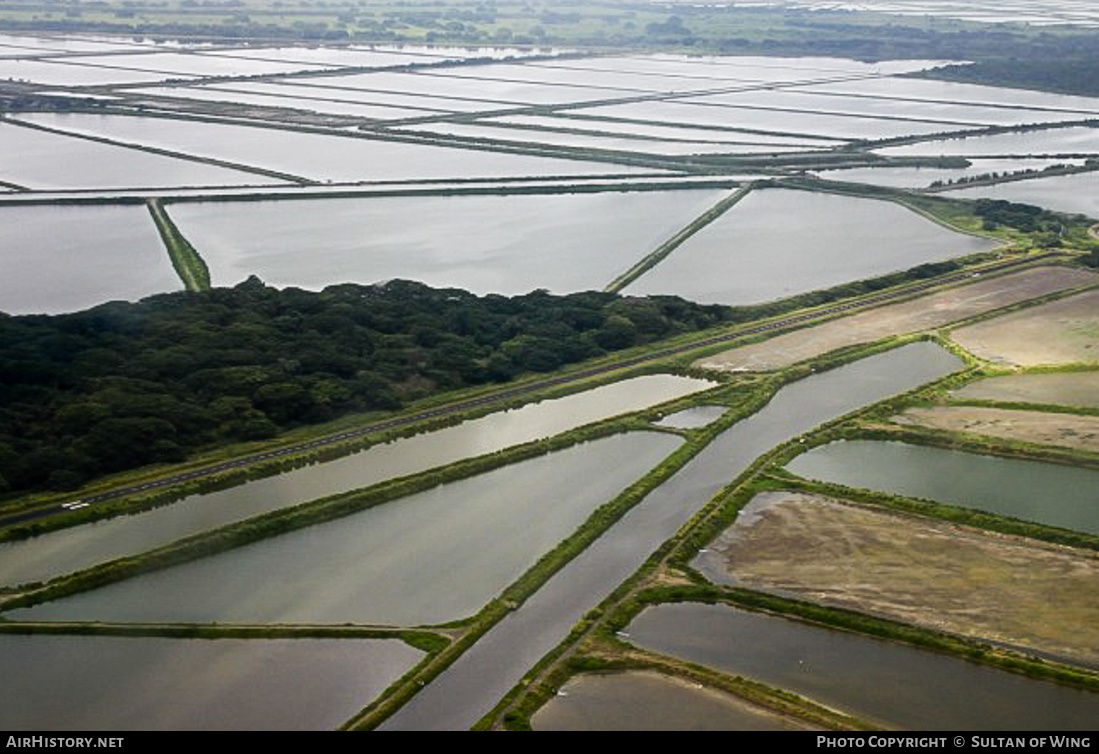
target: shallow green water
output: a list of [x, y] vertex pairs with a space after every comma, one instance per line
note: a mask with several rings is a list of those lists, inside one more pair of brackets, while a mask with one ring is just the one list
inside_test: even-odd
[[854, 487], [867, 488], [912, 497], [920, 497], [1058, 527], [1099, 534], [1099, 471], [1034, 461], [996, 457], [897, 442], [871, 441], [840, 441], [815, 448], [793, 460], [787, 468], [799, 475]]

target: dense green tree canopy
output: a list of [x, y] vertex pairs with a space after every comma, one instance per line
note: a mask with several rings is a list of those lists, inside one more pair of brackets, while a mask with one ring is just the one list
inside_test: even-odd
[[723, 322], [731, 316], [724, 307], [700, 306], [673, 298], [629, 298], [594, 292], [557, 296], [541, 291], [515, 297], [485, 296], [398, 280], [377, 286], [337, 285], [318, 293], [295, 289], [276, 290], [253, 278], [233, 288], [155, 296], [135, 304], [116, 302], [69, 315], [0, 317], [0, 492], [41, 488], [70, 489], [98, 475], [152, 463], [180, 461], [196, 448], [217, 443], [268, 438], [286, 428], [325, 421], [349, 412], [398, 409], [409, 400], [470, 385], [508, 380], [521, 373], [547, 371], [611, 351]]

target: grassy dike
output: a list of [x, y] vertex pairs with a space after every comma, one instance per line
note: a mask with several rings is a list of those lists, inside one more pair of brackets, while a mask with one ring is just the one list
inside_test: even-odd
[[147, 206], [162, 240], [167, 250], [173, 266], [188, 291], [208, 291], [211, 287], [210, 275], [208, 267], [197, 251], [183, 235], [167, 214], [159, 199], [148, 199]]
[[753, 189], [750, 183], [721, 199], [709, 209], [660, 245], [652, 252], [644, 257], [636, 264], [605, 287], [604, 291], [617, 293], [662, 261], [690, 237], [717, 219], [737, 203]]

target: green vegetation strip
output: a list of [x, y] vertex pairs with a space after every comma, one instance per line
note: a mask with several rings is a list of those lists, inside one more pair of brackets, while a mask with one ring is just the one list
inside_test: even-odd
[[609, 284], [604, 291], [617, 293], [658, 264], [689, 238], [706, 226], [713, 222], [738, 202], [752, 190], [752, 186], [748, 185], [723, 198], [701, 215], [664, 242], [639, 262]]
[[438, 652], [450, 645], [450, 640], [439, 632], [393, 628], [318, 625], [311, 626], [206, 624], [119, 624], [92, 622], [41, 623], [33, 622], [20, 623], [0, 621], [0, 634], [25, 635], [108, 636], [222, 639], [337, 638], [360, 639], [398, 639], [426, 652]]
[[158, 199], [150, 199], [147, 205], [171, 260], [173, 266], [188, 291], [205, 291], [211, 288], [210, 274], [208, 267], [197, 251], [182, 234], [169, 216]]

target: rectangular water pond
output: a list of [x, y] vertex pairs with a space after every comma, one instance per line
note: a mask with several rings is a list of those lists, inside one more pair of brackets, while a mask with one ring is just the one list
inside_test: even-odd
[[661, 605], [645, 610], [628, 626], [629, 641], [650, 650], [677, 657], [794, 692], [831, 707], [889, 727], [918, 730], [1091, 730], [1099, 713], [1099, 694], [1076, 690], [999, 671], [945, 655], [724, 606], [681, 603]]
[[179, 639], [156, 637], [9, 635], [0, 636], [0, 728], [7, 730], [333, 730], [345, 722], [423, 658], [423, 653], [395, 639]]
[[423, 196], [233, 203], [221, 202], [174, 204], [168, 209], [181, 231], [207, 260], [214, 285], [233, 285], [256, 273], [268, 284], [316, 289], [344, 282], [374, 283], [394, 278], [411, 279], [442, 287], [457, 287], [480, 293], [522, 294], [541, 287], [559, 293], [601, 289], [727, 193], [720, 189], [699, 190], [616, 192], [541, 195], [525, 194], [483, 196]]
[[113, 559], [138, 554], [217, 527], [337, 493], [365, 487], [550, 436], [587, 424], [677, 398], [713, 386], [706, 381], [670, 375], [646, 375], [466, 421], [460, 424], [380, 444], [328, 462], [312, 464], [227, 489], [189, 496], [171, 505], [43, 534], [29, 539], [0, 543], [0, 584], [16, 584], [47, 579]]
[[753, 191], [716, 220], [695, 233], [663, 260], [625, 289], [626, 293], [641, 295], [672, 294], [696, 301], [737, 305], [760, 303], [909, 268], [922, 264], [989, 250], [997, 244], [988, 239], [952, 232], [892, 202], [802, 191], [764, 189]]
[[637, 432], [617, 435], [520, 462], [344, 517], [54, 602], [11, 613], [29, 619], [196, 622], [358, 623], [407, 625], [442, 623], [471, 615], [586, 520], [593, 511], [662, 461], [682, 440], [667, 433]]
[[0, 180], [38, 190], [205, 187], [281, 183], [272, 179], [245, 172], [93, 141], [2, 123], [0, 127]]
[[0, 311], [11, 314], [58, 313], [82, 310], [112, 300], [134, 300], [158, 293], [181, 290], [183, 286], [174, 270], [147, 209], [141, 205], [83, 206], [13, 206], [0, 207]]
[[273, 170], [319, 181], [368, 181], [461, 178], [491, 178], [507, 176], [584, 175], [649, 171], [604, 163], [379, 140], [269, 128], [157, 118], [75, 113], [40, 113], [23, 116], [22, 120], [126, 142]]
[[1028, 460], [997, 457], [898, 442], [876, 441], [838, 441], [812, 449], [791, 461], [787, 468], [798, 475], [853, 487], [872, 489], [899, 495], [923, 498], [1062, 528], [1099, 534], [1099, 471]]

